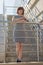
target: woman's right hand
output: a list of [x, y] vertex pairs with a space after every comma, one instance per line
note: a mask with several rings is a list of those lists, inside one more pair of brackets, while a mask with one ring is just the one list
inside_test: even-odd
[[22, 23], [26, 22], [26, 18], [25, 17], [17, 18], [19, 19], [14, 18], [14, 15], [12, 19], [12, 24], [17, 23]]

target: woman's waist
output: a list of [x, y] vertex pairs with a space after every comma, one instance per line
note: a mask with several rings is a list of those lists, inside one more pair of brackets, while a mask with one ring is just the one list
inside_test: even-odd
[[20, 31], [25, 29], [25, 28], [24, 24], [18, 23], [17, 23], [14, 28], [14, 29], [18, 31], [19, 29]]

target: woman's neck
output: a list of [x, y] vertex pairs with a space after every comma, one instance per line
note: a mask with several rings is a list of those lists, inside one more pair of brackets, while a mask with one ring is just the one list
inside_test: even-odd
[[20, 16], [24, 16], [25, 15], [21, 15], [17, 14]]

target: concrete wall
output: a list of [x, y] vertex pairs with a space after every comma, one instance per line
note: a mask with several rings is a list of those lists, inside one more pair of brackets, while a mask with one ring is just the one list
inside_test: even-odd
[[37, 7], [41, 12], [43, 9], [43, 0], [39, 0], [39, 1], [36, 6], [37, 6]]

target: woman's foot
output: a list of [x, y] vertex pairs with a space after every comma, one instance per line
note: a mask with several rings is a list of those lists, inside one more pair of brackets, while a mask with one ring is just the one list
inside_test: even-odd
[[21, 62], [21, 60], [19, 59], [17, 59], [17, 62]]

